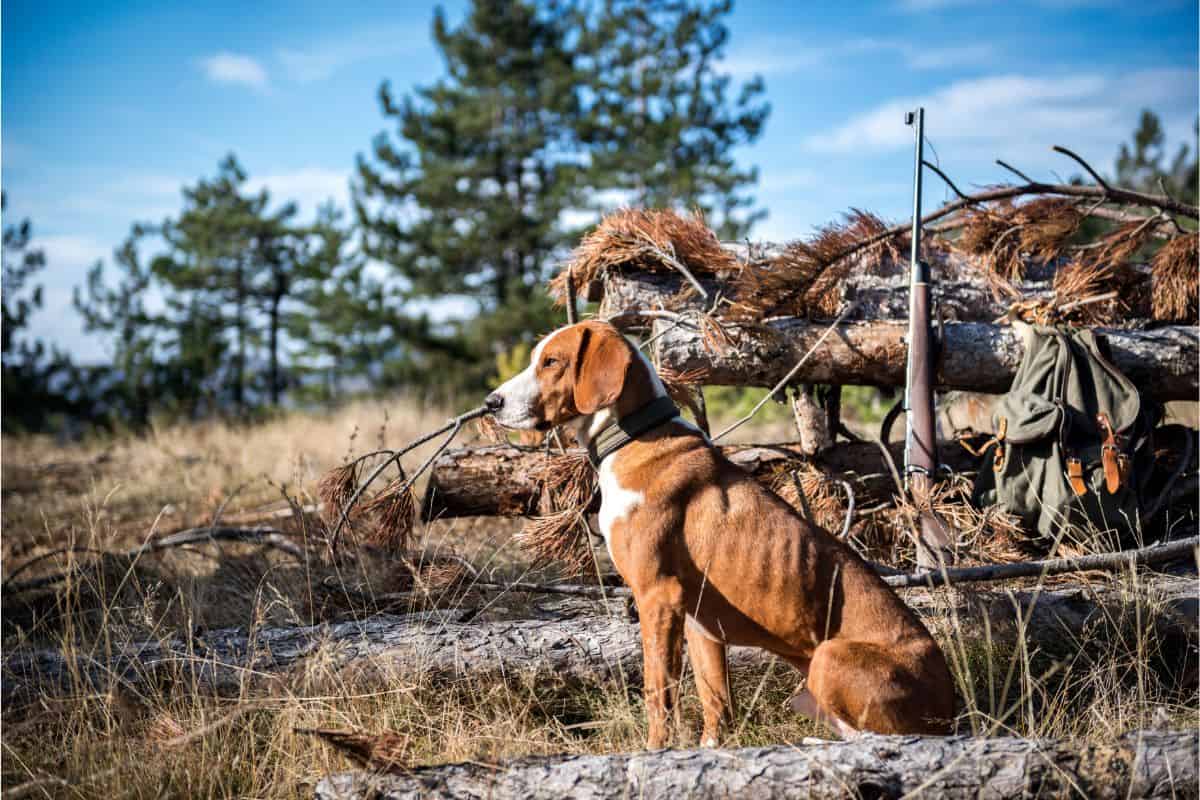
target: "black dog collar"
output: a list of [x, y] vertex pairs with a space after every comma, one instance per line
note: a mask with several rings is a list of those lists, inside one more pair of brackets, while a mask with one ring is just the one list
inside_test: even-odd
[[640, 435], [679, 416], [679, 409], [669, 397], [663, 396], [655, 399], [625, 417], [619, 419], [601, 431], [589, 444], [587, 450], [588, 458], [594, 468], [598, 469], [603, 459], [630, 443]]

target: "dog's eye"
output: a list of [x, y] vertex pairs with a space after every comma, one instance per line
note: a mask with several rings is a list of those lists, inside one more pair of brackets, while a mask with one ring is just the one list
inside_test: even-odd
[[543, 364], [543, 368], [548, 368], [555, 365], [559, 363], [559, 359], [549, 356], [544, 359]]

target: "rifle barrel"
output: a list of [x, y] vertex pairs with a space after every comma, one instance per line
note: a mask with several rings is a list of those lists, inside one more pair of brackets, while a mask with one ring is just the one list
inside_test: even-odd
[[931, 323], [930, 269], [922, 260], [920, 252], [924, 125], [924, 109], [919, 107], [908, 119], [915, 124], [915, 149], [913, 219], [910, 264], [910, 299], [906, 395], [905, 473], [907, 480], [917, 476], [916, 480], [927, 485], [936, 472], [937, 464], [933, 393], [934, 371]]

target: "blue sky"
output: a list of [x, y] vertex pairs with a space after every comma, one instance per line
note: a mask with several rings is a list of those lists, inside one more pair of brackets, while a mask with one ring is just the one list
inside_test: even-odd
[[[33, 332], [87, 360], [103, 357], [103, 344], [82, 334], [69, 297], [92, 263], [109, 255], [135, 220], [158, 220], [179, 210], [179, 187], [213, 171], [224, 153], [235, 151], [256, 185], [266, 185], [277, 199], [295, 199], [307, 215], [326, 197], [345, 205], [355, 158], [385, 126], [375, 95], [385, 77], [399, 90], [436, 79], [443, 67], [429, 36], [433, 3], [202, 2], [76, 3], [5, 0], [2, 13], [2, 177], [12, 219], [29, 215], [48, 258], [45, 310], [34, 320]], [[740, 161], [761, 167], [758, 203], [770, 213], [754, 234], [763, 239], [795, 239], [854, 205], [900, 220], [908, 214], [912, 135], [902, 122], [903, 110], [922, 102], [927, 108], [927, 133], [944, 168], [964, 187], [1008, 178], [992, 161], [998, 156], [1037, 176], [1071, 175], [1074, 166], [1048, 149], [1064, 143], [1109, 172], [1119, 143], [1127, 139], [1143, 106], [1160, 112], [1174, 143], [1190, 140], [1197, 111], [1197, 3], [1157, 0], [1129, 3], [1080, 0], [883, 0], [877, 3], [740, 2], [728, 22], [732, 33], [724, 67], [738, 78], [763, 74], [773, 111], [761, 140], [739, 152]], [[949, 194], [931, 177], [924, 202], [930, 206]], [[462, 18], [464, 2], [443, 3], [452, 23]]]

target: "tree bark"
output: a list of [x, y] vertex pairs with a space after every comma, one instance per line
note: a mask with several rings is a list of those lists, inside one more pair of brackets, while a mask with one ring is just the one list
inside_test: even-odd
[[[31, 701], [40, 695], [107, 690], [113, 686], [180, 685], [233, 694], [257, 682], [288, 674], [302, 675], [309, 660], [323, 668], [378, 667], [383, 679], [394, 680], [398, 672], [451, 680], [502, 675], [539, 675], [570, 683], [594, 684], [611, 680], [635, 680], [640, 676], [642, 653], [638, 625], [619, 612], [623, 601], [609, 600], [612, 617], [601, 614], [604, 604], [567, 600], [564, 611], [543, 611], [541, 619], [469, 621], [474, 609], [439, 610], [404, 616], [380, 614], [363, 620], [303, 627], [217, 630], [184, 639], [132, 642], [106, 653], [77, 657], [55, 650], [6, 650], [0, 684], [3, 703]], [[1087, 587], [1000, 591], [908, 589], [901, 594], [933, 630], [951, 637], [977, 640], [989, 635], [992, 642], [1011, 642], [1023, 634], [1030, 648], [1063, 657], [1073, 656], [1082, 644], [1101, 647], [1107, 632], [1127, 633], [1134, 625], [1153, 625], [1161, 652], [1182, 654], [1171, 665], [1182, 673], [1194, 657], [1197, 635], [1197, 603], [1194, 580], [1160, 577], [1142, 582], [1138, 590]], [[738, 669], [764, 663], [770, 655], [754, 648], [733, 647], [730, 651], [730, 664]]]
[[[635, 309], [703, 310], [704, 302], [697, 294], [679, 295], [687, 284], [682, 276], [672, 271], [613, 271], [605, 275], [603, 294], [598, 316], [604, 319]], [[957, 260], [950, 265], [934, 260], [933, 298], [938, 312], [945, 321], [990, 322], [1006, 313], [1014, 299], [996, 297], [983, 278], [962, 277], [962, 263]], [[849, 274], [841, 284], [842, 297], [857, 301], [857, 306], [848, 318], [852, 321], [908, 319], [908, 281], [906, 272], [897, 268], [880, 273]], [[1016, 283], [1022, 301], [1052, 299], [1052, 282], [1043, 271]], [[725, 297], [736, 296], [731, 276], [702, 275], [697, 277], [712, 297], [719, 290]], [[621, 321], [621, 327], [630, 330], [644, 330], [647, 326], [644, 320], [628, 319]], [[939, 275], [939, 263], [944, 267]]]
[[831, 429], [829, 417], [816, 396], [816, 387], [809, 385], [803, 385], [796, 388], [792, 395], [791, 402], [794, 422], [799, 438], [799, 446], [804, 455], [813, 457], [833, 446], [836, 430]]
[[[471, 516], [518, 516], [537, 513], [541, 497], [540, 487], [533, 474], [547, 456], [545, 450], [506, 445], [447, 450], [432, 465], [422, 511], [425, 520]], [[895, 483], [877, 445], [871, 442], [851, 442], [829, 448], [808, 462], [832, 479], [847, 480], [853, 485], [859, 507], [889, 499], [895, 493]], [[729, 445], [718, 448], [732, 462], [767, 482], [788, 462], [806, 458], [800, 443], [775, 445]], [[955, 444], [946, 444], [940, 451], [940, 461], [959, 472], [973, 469], [976, 461], [965, 449]], [[897, 465], [903, 461], [903, 445], [899, 443], [889, 446]], [[598, 498], [592, 510], [599, 510]]]
[[669, 750], [607, 755], [533, 756], [492, 764], [472, 762], [413, 768], [400, 774], [359, 771], [334, 775], [320, 782], [315, 790], [318, 800], [437, 798], [547, 799], [632, 797], [695, 798], [753, 797], [758, 798], [896, 798], [908, 796], [955, 798], [1089, 797], [1098, 800], [1137, 798], [1196, 798], [1200, 736], [1196, 732], [1132, 731], [1104, 744], [1013, 738], [889, 736], [867, 735], [851, 741], [734, 749]]
[[[662, 367], [680, 373], [703, 370], [706, 385], [774, 386], [800, 359], [826, 330], [829, 324], [784, 317], [767, 323], [754, 332], [732, 324], [724, 326], [738, 345], [712, 348], [694, 326], [655, 321], [655, 329], [662, 334], [657, 346]], [[906, 325], [898, 322], [843, 323], [833, 335], [826, 337], [794, 379], [798, 383], [903, 387], [905, 379], [906, 355]], [[1146, 330], [1096, 329], [1107, 340], [1115, 366], [1147, 393], [1159, 400], [1195, 399], [1200, 389], [1200, 329], [1195, 326], [1172, 326]], [[1006, 392], [1021, 361], [1023, 347], [1017, 329], [968, 321], [943, 325], [943, 342], [937, 368], [937, 388], [997, 393]]]

